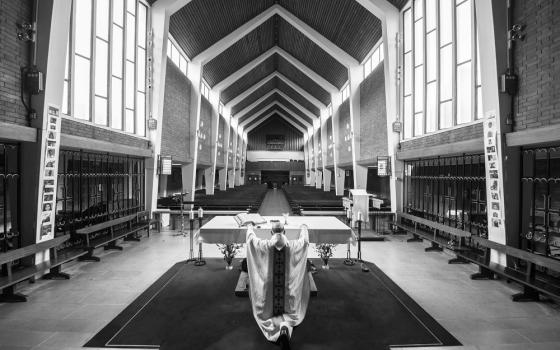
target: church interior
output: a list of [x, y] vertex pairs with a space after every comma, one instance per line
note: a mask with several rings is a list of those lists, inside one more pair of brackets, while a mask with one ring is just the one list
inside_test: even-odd
[[560, 63], [560, 0], [0, 0], [0, 349], [405, 349], [560, 349]]

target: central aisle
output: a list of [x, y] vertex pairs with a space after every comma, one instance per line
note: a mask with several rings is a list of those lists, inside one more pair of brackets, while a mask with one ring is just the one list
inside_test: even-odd
[[286, 197], [283, 191], [279, 189], [269, 189], [259, 209], [259, 214], [263, 216], [280, 216], [284, 213], [291, 213], [290, 207]]

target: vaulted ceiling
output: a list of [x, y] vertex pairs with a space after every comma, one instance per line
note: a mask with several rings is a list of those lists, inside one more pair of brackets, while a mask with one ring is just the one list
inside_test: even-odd
[[[247, 120], [258, 120], [258, 116], [264, 116], [272, 110], [280, 109], [303, 126], [307, 123], [313, 125], [313, 119], [320, 117], [320, 109], [331, 103], [331, 91], [341, 89], [348, 80], [348, 64], [325, 50], [324, 43], [316, 42], [308, 32], [315, 32], [355, 62], [362, 62], [382, 36], [381, 21], [354, 0], [192, 0], [170, 17], [169, 32], [191, 60], [206, 52], [218, 42], [248, 23], [263, 15], [263, 20], [255, 27], [229, 43], [203, 63], [202, 75], [209, 87], [220, 91], [220, 101], [230, 108], [233, 117], [237, 117], [240, 124]], [[398, 9], [406, 4], [407, 0], [388, 0]], [[276, 13], [269, 11], [280, 8]]]

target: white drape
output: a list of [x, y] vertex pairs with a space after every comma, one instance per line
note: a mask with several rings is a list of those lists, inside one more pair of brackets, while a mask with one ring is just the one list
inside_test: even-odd
[[[249, 291], [254, 317], [265, 337], [270, 341], [276, 341], [279, 336], [281, 326], [286, 325], [291, 336], [292, 328], [302, 322], [305, 316], [310, 296], [310, 285], [307, 270], [307, 251], [309, 243], [308, 231], [306, 226], [302, 226], [298, 240], [289, 240], [282, 234], [275, 234], [268, 240], [257, 238], [251, 226], [247, 230], [246, 242], [247, 246], [247, 258], [249, 281]], [[272, 267], [274, 245], [282, 239], [286, 245], [286, 270], [284, 315], [279, 316], [273, 316], [272, 293], [273, 271]]]

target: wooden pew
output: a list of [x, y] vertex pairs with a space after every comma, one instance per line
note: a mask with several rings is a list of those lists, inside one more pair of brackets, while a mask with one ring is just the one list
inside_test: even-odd
[[[129, 240], [139, 241], [139, 238], [134, 236], [139, 230], [148, 230], [148, 236], [151, 223], [148, 211], [142, 211], [137, 213], [85, 227], [76, 230], [76, 234], [84, 236], [86, 243], [83, 248], [87, 252], [79, 258], [81, 260], [100, 261], [99, 257], [93, 255], [94, 249], [103, 246], [105, 250], [113, 249], [118, 250], [124, 249], [115, 242], [121, 238]], [[106, 234], [102, 234], [94, 238], [91, 237], [92, 235], [101, 232], [107, 232]]]
[[[425, 248], [425, 252], [432, 251], [442, 251], [444, 246], [453, 251], [457, 252], [468, 249], [465, 245], [465, 239], [470, 238], [472, 234], [470, 232], [455, 228], [439, 223], [402, 212], [397, 212], [396, 216], [396, 220], [393, 225], [412, 234], [413, 238], [409, 239], [408, 242], [422, 241], [424, 239], [431, 242], [431, 247]], [[468, 263], [462, 257], [458, 256], [456, 258], [449, 260], [449, 264]], [[458, 243], [457, 245], [450, 245], [451, 241], [442, 236], [441, 233], [454, 237]], [[413, 223], [409, 224], [401, 222], [402, 218]]]
[[[471, 275], [471, 279], [492, 279], [494, 274], [499, 275], [507, 279], [515, 281], [519, 283], [523, 286], [523, 292], [512, 295], [512, 301], [539, 301], [539, 293], [546, 294], [560, 299], [560, 281], [544, 274], [538, 272], [537, 266], [549, 270], [560, 272], [560, 261], [544, 256], [536, 254], [520, 249], [508, 246], [479, 237], [472, 236], [472, 241], [477, 245], [478, 249], [460, 252], [459, 255], [465, 259], [479, 266], [479, 272]], [[518, 260], [513, 267], [506, 267], [490, 261], [491, 250], [497, 251]]]
[[[58, 254], [56, 247], [60, 245], [69, 239], [71, 235], [63, 235], [47, 241], [8, 251], [4, 253], [0, 253], [0, 264], [5, 266], [6, 276], [0, 276], [0, 288], [3, 292], [0, 296], [0, 302], [22, 302], [27, 301], [26, 297], [15, 292], [15, 287], [17, 283], [27, 280], [34, 280], [35, 276], [50, 270], [50, 272], [43, 277], [49, 279], [68, 279], [70, 276], [59, 271], [62, 264], [79, 256], [86, 252], [68, 252], [62, 256]], [[50, 260], [36, 265], [34, 263], [35, 254], [46, 251], [50, 251]], [[33, 262], [31, 265], [21, 266], [14, 269], [13, 265], [15, 261], [26, 258], [30, 257]]]

